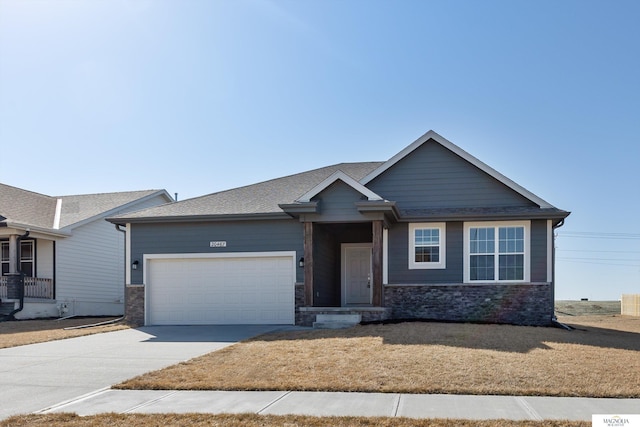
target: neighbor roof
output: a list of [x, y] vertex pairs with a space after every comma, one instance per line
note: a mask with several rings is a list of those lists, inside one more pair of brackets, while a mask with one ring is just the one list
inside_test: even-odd
[[3, 184], [0, 184], [0, 214], [3, 218], [1, 222], [10, 222], [28, 224], [38, 227], [45, 228], [52, 228], [54, 222], [57, 200], [52, 197], [29, 191]]
[[165, 194], [168, 201], [172, 199], [165, 190], [144, 190], [137, 191], [106, 193], [80, 195], [62, 196], [60, 227], [62, 228], [88, 220], [99, 215], [103, 215], [119, 208], [123, 208], [131, 203], [159, 194]]
[[168, 201], [172, 200], [165, 190], [151, 190], [94, 194], [64, 196], [54, 197], [37, 193], [0, 183], [0, 226], [8, 226], [22, 229], [31, 228], [43, 231], [49, 230], [54, 231], [79, 225], [98, 216], [116, 213], [120, 209], [133, 202], [163, 194]]

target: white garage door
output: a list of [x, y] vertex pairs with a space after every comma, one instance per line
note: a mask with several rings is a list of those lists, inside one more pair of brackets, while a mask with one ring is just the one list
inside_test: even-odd
[[157, 325], [226, 324], [294, 324], [294, 299], [295, 269], [294, 256], [230, 256], [226, 253], [224, 257], [156, 258], [148, 257], [146, 277], [147, 323]]

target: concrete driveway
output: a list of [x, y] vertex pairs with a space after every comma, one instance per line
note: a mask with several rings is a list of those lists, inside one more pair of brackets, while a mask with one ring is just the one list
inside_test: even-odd
[[268, 325], [226, 325], [222, 326], [167, 326], [145, 327], [10, 348], [0, 350], [0, 419], [17, 414], [34, 412], [120, 382], [131, 377], [168, 366], [227, 346], [247, 338], [287, 327]]

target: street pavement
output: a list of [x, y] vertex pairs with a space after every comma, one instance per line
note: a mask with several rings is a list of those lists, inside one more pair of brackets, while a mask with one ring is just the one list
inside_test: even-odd
[[390, 416], [395, 417], [536, 420], [566, 419], [590, 421], [592, 414], [640, 414], [640, 399], [606, 399], [508, 396], [429, 395], [382, 393], [308, 392], [274, 391], [191, 391], [111, 390], [110, 386], [140, 374], [165, 367], [224, 347], [258, 334], [283, 329], [279, 326], [163, 326], [132, 329], [0, 350], [0, 420], [15, 414], [30, 413], [74, 412], [82, 416], [106, 412], [127, 413], [184, 413], [188, 412], [219, 413], [294, 414], [324, 416]]

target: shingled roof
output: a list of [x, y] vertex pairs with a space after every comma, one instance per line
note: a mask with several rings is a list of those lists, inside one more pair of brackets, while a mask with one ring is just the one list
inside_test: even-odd
[[111, 211], [143, 198], [153, 195], [160, 192], [164, 192], [164, 190], [144, 190], [137, 191], [106, 193], [79, 195], [61, 196], [62, 204], [60, 224], [60, 229]]
[[[158, 194], [167, 194], [167, 198], [170, 199], [165, 190], [152, 190], [76, 195], [54, 197], [33, 192], [4, 184], [0, 184], [0, 225], [47, 230], [60, 230], [74, 226], [98, 216], [116, 213], [118, 209], [138, 200]], [[55, 217], [58, 210], [59, 216]]]
[[6, 185], [0, 183], [0, 215], [4, 218], [0, 222], [13, 223], [19, 223], [42, 228], [53, 228], [57, 201], [55, 198], [37, 193]]
[[467, 219], [472, 218], [533, 217], [564, 218], [569, 213], [558, 209], [524, 188], [457, 146], [431, 130], [426, 133], [386, 162], [342, 163], [242, 187], [215, 193], [175, 203], [108, 218], [108, 221], [118, 224], [142, 222], [211, 220], [221, 220], [241, 218], [276, 217], [289, 217], [285, 211], [291, 207], [309, 202], [316, 193], [337, 180], [341, 180], [364, 194], [372, 201], [380, 197], [372, 192], [368, 194], [367, 184], [372, 181], [406, 157], [423, 144], [432, 140], [538, 206], [525, 210], [496, 209], [490, 210], [474, 209], [463, 209], [415, 210], [399, 212], [401, 216], [408, 218], [454, 218]]
[[215, 193], [170, 204], [151, 208], [112, 218], [107, 219], [115, 223], [138, 222], [146, 220], [190, 218], [221, 216], [252, 215], [273, 215], [278, 214], [286, 216], [278, 205], [291, 203], [337, 171], [341, 171], [358, 181], [381, 165], [383, 162], [365, 162], [363, 163], [342, 163], [305, 172], [233, 189]]

